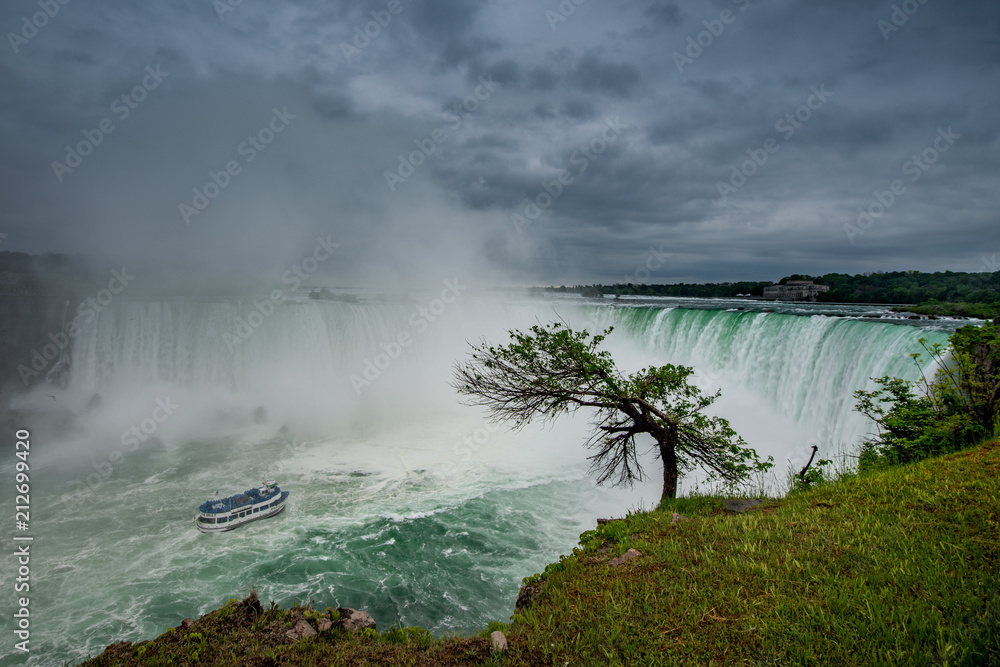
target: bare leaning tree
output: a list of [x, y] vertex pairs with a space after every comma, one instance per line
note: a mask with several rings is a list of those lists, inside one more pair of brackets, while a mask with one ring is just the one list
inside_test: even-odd
[[753, 473], [766, 471], [772, 466], [771, 459], [762, 462], [722, 417], [707, 416], [703, 411], [720, 396], [720, 391], [708, 396], [688, 381], [694, 369], [682, 366], [649, 367], [626, 377], [618, 371], [608, 351], [598, 349], [612, 328], [592, 337], [587, 331], [575, 331], [557, 322], [546, 327], [535, 325], [528, 332], [510, 331], [511, 342], [505, 346], [472, 345], [471, 361], [456, 364], [453, 385], [461, 395], [470, 397], [465, 404], [487, 407], [493, 422], [507, 422], [517, 430], [539, 417], [543, 422], [583, 408], [594, 408], [593, 431], [586, 444], [597, 453], [589, 457], [599, 485], [610, 480], [614, 486], [627, 486], [644, 476], [637, 452], [636, 436], [651, 435], [663, 467], [663, 487], [661, 501], [675, 497], [680, 473], [700, 466], [711, 478], [733, 483], [745, 482]]

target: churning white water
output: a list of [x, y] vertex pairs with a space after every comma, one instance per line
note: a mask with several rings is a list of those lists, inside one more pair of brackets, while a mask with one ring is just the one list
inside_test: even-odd
[[[650, 481], [629, 490], [599, 489], [587, 475], [587, 416], [581, 412], [554, 425], [515, 433], [487, 423], [478, 409], [462, 406], [449, 383], [453, 363], [467, 355], [467, 341], [503, 341], [506, 330], [559, 320], [592, 329], [615, 326], [607, 344], [625, 372], [667, 362], [695, 365], [700, 386], [724, 391], [716, 407], [762, 455], [774, 455], [779, 472], [804, 458], [813, 443], [828, 451], [855, 444], [868, 427], [852, 410], [852, 393], [877, 375], [914, 375], [909, 353], [919, 351], [918, 337], [944, 342], [949, 327], [940, 330], [810, 313], [731, 311], [709, 302], [547, 301], [463, 297], [448, 305], [432, 296], [351, 304], [292, 298], [270, 309], [253, 300], [185, 299], [115, 303], [81, 331], [72, 344], [70, 375], [65, 389], [46, 388], [16, 400], [32, 431], [32, 665], [78, 662], [114, 641], [150, 639], [189, 616], [203, 614], [256, 587], [264, 600], [366, 608], [383, 629], [395, 623], [422, 625], [436, 632], [473, 631], [510, 616], [520, 581], [570, 550], [597, 518], [653, 505], [660, 497], [658, 463], [647, 456]], [[198, 504], [213, 494], [241, 491], [268, 476], [292, 493], [282, 516], [220, 535], [201, 535], [191, 522]], [[11, 463], [3, 461], [3, 478], [12, 478]], [[14, 664], [12, 640], [3, 664]], [[4, 581], [14, 571], [5, 559]]]

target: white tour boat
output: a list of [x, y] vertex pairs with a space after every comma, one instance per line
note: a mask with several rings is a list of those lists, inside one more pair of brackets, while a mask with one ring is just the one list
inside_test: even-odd
[[250, 489], [242, 493], [224, 498], [217, 498], [207, 501], [200, 506], [200, 512], [196, 519], [198, 529], [203, 532], [216, 532], [227, 531], [252, 521], [277, 515], [284, 509], [289, 492], [280, 490], [274, 481], [265, 481], [261, 487]]

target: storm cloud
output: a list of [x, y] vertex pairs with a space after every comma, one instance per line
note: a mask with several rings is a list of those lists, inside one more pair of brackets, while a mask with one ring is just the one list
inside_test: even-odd
[[162, 5], [109, 1], [15, 0], [0, 8], [0, 90], [0, 250], [90, 253], [186, 273], [276, 276], [329, 235], [342, 251], [318, 275], [331, 285], [413, 285], [466, 275], [481, 285], [613, 282], [633, 273], [653, 247], [670, 255], [652, 282], [776, 279], [787, 274], [909, 269], [975, 271], [1000, 248], [1000, 5], [986, 1], [814, 2], [795, 0], [480, 2], [461, 0], [383, 0], [321, 3], [190, 0]]

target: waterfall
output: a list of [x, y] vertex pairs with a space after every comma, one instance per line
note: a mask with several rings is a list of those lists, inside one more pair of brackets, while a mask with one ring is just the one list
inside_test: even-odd
[[849, 450], [868, 429], [865, 417], [853, 411], [853, 391], [872, 387], [870, 379], [889, 375], [917, 380], [920, 372], [909, 355], [924, 351], [918, 340], [925, 338], [928, 344], [947, 342], [948, 332], [919, 329], [902, 324], [837, 317], [709, 310], [628, 308], [618, 310], [605, 318], [608, 323], [621, 328], [643, 344], [644, 349], [674, 363], [693, 366], [705, 385], [746, 390], [778, 414], [809, 432], [809, 444], [827, 444]]
[[[120, 380], [129, 388], [161, 382], [176, 391], [207, 391], [245, 398], [247, 410], [260, 406], [293, 419], [320, 412], [342, 418], [360, 406], [378, 416], [400, 409], [433, 409], [435, 399], [453, 400], [447, 383], [451, 365], [467, 353], [466, 341], [503, 339], [507, 329], [565, 318], [570, 325], [598, 330], [611, 325], [618, 331], [608, 341], [630, 368], [667, 362], [694, 366], [697, 380], [707, 389], [721, 388], [730, 405], [752, 403], [757, 417], [780, 419], [778, 425], [798, 430], [799, 445], [819, 443], [850, 449], [868, 429], [863, 416], [853, 412], [853, 391], [872, 386], [868, 378], [890, 375], [914, 378], [918, 375], [909, 354], [921, 351], [920, 338], [944, 343], [948, 332], [877, 321], [840, 317], [678, 308], [632, 307], [534, 302], [504, 303], [464, 300], [435, 314], [418, 299], [402, 303], [350, 303], [303, 300], [275, 304], [267, 300], [184, 300], [124, 302], [102, 312], [73, 342], [70, 387], [84, 393], [112, 391]], [[762, 404], [767, 416], [755, 411]]]

